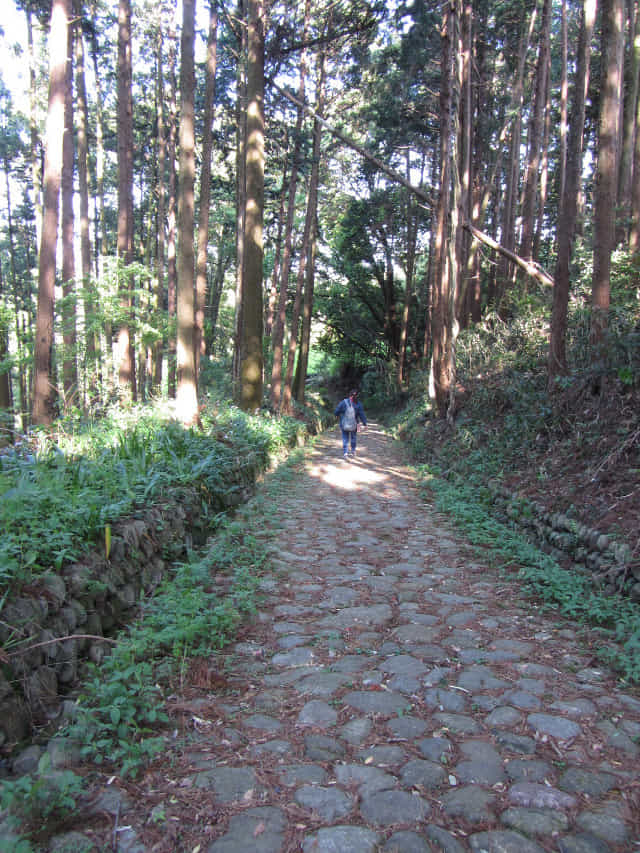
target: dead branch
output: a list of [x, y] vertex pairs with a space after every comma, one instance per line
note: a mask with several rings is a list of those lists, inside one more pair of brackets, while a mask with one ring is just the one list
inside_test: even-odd
[[81, 634], [73, 634], [44, 641], [29, 645], [15, 650], [10, 653], [0, 649], [0, 659], [4, 662], [8, 662], [10, 658], [23, 655], [35, 649], [62, 642], [69, 640], [82, 639], [87, 639], [106, 642], [113, 645], [117, 645], [118, 641], [116, 640], [97, 635]]

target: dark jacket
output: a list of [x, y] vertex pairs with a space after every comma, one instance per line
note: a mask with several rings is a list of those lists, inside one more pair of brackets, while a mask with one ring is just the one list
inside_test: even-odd
[[[349, 398], [345, 398], [339, 403], [334, 412], [335, 416], [340, 417], [340, 428], [343, 429], [343, 417], [346, 411]], [[354, 403], [356, 422], [359, 421], [366, 426], [367, 422], [363, 407], [359, 400]]]

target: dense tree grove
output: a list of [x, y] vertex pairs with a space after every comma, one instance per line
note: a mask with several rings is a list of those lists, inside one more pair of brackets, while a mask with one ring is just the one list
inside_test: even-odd
[[[182, 0], [63, 0], [13, 0], [6, 14], [24, 35], [15, 45], [9, 23], [4, 24], [3, 46], [12, 56], [0, 78], [0, 206], [0, 425], [4, 443], [30, 424], [46, 425], [69, 410], [92, 411], [111, 399], [140, 402], [161, 394], [175, 400], [177, 416], [187, 424], [197, 423], [202, 370], [216, 358], [229, 367], [237, 403], [249, 412], [265, 405], [288, 414], [304, 402], [305, 382], [314, 350], [357, 372], [382, 367], [400, 388], [419, 369], [442, 417], [455, 411], [457, 335], [491, 311], [508, 318], [535, 294], [548, 308], [550, 390], [567, 370], [567, 311], [577, 282], [592, 261], [590, 338], [593, 370], [605, 376], [613, 252], [627, 252], [634, 263], [639, 253], [640, 183], [638, 12], [636, 0], [583, 0], [453, 0], [445, 5], [419, 0]], [[12, 67], [28, 70], [22, 91], [10, 78]]]

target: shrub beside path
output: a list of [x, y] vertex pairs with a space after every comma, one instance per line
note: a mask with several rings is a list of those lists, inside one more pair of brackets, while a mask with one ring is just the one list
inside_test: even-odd
[[280, 852], [328, 853], [493, 851], [497, 853], [605, 853], [640, 849], [640, 698], [637, 691], [621, 689], [613, 673], [596, 665], [580, 626], [542, 614], [478, 555], [421, 495], [397, 445], [373, 425], [362, 437], [357, 458], [344, 462], [335, 430], [320, 436], [260, 522], [276, 571], [260, 579], [264, 599], [259, 614], [235, 644], [216, 657], [215, 669], [200, 674], [202, 690], [193, 689], [176, 709], [188, 733], [169, 771], [177, 804], [191, 802], [171, 824], [172, 804], [165, 800], [161, 820], [153, 820], [152, 774], [133, 796], [122, 798], [120, 822], [132, 827], [120, 836], [120, 850], [186, 850], [185, 838], [199, 839], [202, 853]]

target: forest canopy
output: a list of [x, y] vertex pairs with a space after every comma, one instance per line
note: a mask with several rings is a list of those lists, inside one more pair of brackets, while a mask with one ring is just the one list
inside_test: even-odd
[[[0, 167], [3, 171], [0, 236], [0, 407], [3, 441], [70, 412], [97, 412], [106, 404], [169, 398], [184, 424], [196, 424], [211, 365], [223, 365], [232, 397], [243, 409], [290, 413], [304, 405], [307, 378], [322, 360], [351, 375], [383, 370], [400, 389], [419, 374], [440, 416], [454, 417], [456, 389], [456, 343], [459, 333], [491, 316], [514, 317], [534, 301], [546, 318], [549, 392], [572, 370], [567, 350], [567, 316], [578, 301], [587, 309], [593, 388], [602, 386], [611, 368], [610, 324], [617, 305], [638, 306], [637, 264], [640, 241], [640, 178], [638, 17], [636, 3], [553, 0], [435, 4], [420, 0], [307, 0], [300, 2], [201, 0], [11, 0], [1, 41], [7, 59], [0, 80]], [[623, 287], [612, 285], [612, 260], [627, 264]]]

